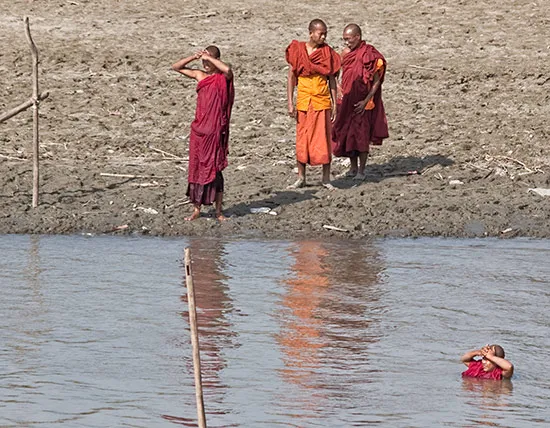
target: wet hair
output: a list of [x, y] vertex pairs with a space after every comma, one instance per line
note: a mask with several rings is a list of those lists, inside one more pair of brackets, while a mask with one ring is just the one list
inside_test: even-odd
[[316, 27], [321, 26], [323, 26], [325, 30], [326, 28], [327, 30], [327, 26], [322, 19], [313, 19], [309, 24], [308, 28], [309, 32], [311, 32], [315, 31]]
[[218, 47], [213, 45], [211, 45], [205, 48], [205, 50], [207, 50], [209, 52], [211, 56], [217, 59], [219, 59], [221, 55], [221, 53]]
[[357, 35], [359, 35], [359, 37], [362, 37], [362, 33], [361, 28], [356, 24], [352, 23], [345, 26], [347, 27], [344, 28], [344, 32], [351, 30], [352, 34]]
[[500, 358], [505, 358], [505, 352], [503, 348], [499, 345], [495, 344], [493, 345], [491, 345], [491, 347], [494, 351], [495, 356], [499, 357]]

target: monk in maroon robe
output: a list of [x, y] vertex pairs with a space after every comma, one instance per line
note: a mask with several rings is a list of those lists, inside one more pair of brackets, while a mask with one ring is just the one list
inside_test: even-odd
[[344, 28], [343, 37], [346, 47], [342, 53], [342, 65], [341, 88], [338, 106], [337, 118], [332, 129], [333, 149], [333, 154], [338, 157], [349, 157], [351, 162], [350, 170], [344, 175], [359, 180], [365, 179], [365, 170], [370, 144], [381, 145], [383, 139], [388, 138], [388, 126], [382, 99], [382, 93], [381, 86], [384, 80], [386, 61], [381, 53], [372, 46], [363, 41], [360, 27], [355, 24], [349, 24]]
[[[173, 64], [172, 68], [180, 73], [197, 81], [197, 104], [195, 118], [191, 125], [189, 152], [188, 184], [187, 195], [194, 206], [194, 212], [185, 220], [194, 220], [200, 216], [201, 206], [215, 204], [216, 216], [219, 221], [225, 220], [222, 210], [222, 203], [224, 187], [223, 170], [227, 165], [230, 115], [234, 99], [233, 74], [230, 66], [220, 60], [220, 50], [214, 46], [209, 46], [204, 50], [200, 51]], [[204, 70], [187, 68], [187, 64], [197, 59], [202, 59]]]
[[507, 379], [511, 378], [513, 374], [514, 368], [512, 363], [505, 359], [505, 353], [503, 348], [499, 345], [487, 345], [477, 350], [469, 351], [461, 357], [461, 362], [468, 367], [462, 374], [463, 377], [471, 377], [496, 380]]

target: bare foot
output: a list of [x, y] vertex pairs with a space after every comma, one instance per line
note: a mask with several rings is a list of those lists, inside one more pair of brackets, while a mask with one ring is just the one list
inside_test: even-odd
[[224, 213], [218, 213], [217, 212], [216, 217], [219, 222], [223, 222], [228, 220], [229, 219], [222, 214]]
[[297, 181], [294, 183], [288, 186], [287, 189], [295, 189], [302, 188], [304, 187], [306, 183], [304, 178], [299, 177]]
[[366, 174], [364, 173], [358, 172], [353, 178], [353, 180], [358, 181], [362, 181], [366, 179]]
[[185, 218], [186, 221], [192, 221], [200, 217], [200, 210], [196, 208], [195, 208], [191, 216]]

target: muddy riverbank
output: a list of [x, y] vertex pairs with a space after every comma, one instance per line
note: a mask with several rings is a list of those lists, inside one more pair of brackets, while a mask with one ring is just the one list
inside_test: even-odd
[[[550, 197], [540, 196], [528, 189], [550, 187], [549, 125], [550, 109], [550, 13], [542, 1], [460, 2], [451, 5], [444, 1], [388, 2], [370, 10], [351, 1], [317, 4], [313, 11], [309, 2], [229, 1], [212, 2], [130, 1], [66, 2], [1, 1], [0, 113], [30, 97], [30, 55], [23, 29], [22, 16], [30, 16], [32, 32], [41, 54], [40, 86], [51, 94], [41, 105], [41, 205], [32, 210], [32, 120], [30, 110], [0, 124], [0, 233], [142, 233], [158, 235], [189, 235], [266, 237], [483, 236], [519, 236], [550, 237]], [[286, 113], [286, 66], [283, 50], [292, 38], [306, 39], [308, 21], [319, 16], [329, 24], [329, 43], [340, 49], [340, 31], [352, 18], [364, 28], [365, 38], [387, 56], [389, 67], [383, 93], [390, 126], [390, 138], [372, 151], [365, 182], [335, 179], [336, 192], [320, 187], [320, 169], [310, 169], [309, 187], [297, 190], [285, 189], [294, 179], [294, 126]], [[226, 172], [225, 212], [231, 220], [220, 225], [207, 212], [192, 224], [183, 220], [192, 208], [185, 201], [188, 132], [195, 104], [194, 84], [170, 70], [170, 64], [199, 47], [212, 43], [219, 45], [224, 59], [233, 65], [236, 77], [236, 101], [232, 118], [230, 164]], [[335, 175], [345, 170], [345, 162], [335, 158], [333, 169]], [[272, 213], [252, 213], [251, 208], [270, 208]]]

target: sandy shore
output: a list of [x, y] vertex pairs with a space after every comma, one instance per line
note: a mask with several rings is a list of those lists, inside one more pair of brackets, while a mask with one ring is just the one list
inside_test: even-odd
[[[528, 189], [550, 187], [550, 12], [544, 1], [449, 2], [441, 0], [412, 2], [403, 0], [382, 3], [371, 9], [351, 1], [329, 2], [311, 7], [311, 2], [233, 1], [206, 2], [158, 1], [0, 1], [0, 11], [0, 114], [30, 98], [30, 55], [21, 18], [30, 16], [32, 33], [41, 55], [40, 87], [51, 94], [41, 105], [41, 183], [40, 206], [32, 210], [32, 115], [30, 110], [0, 124], [0, 233], [98, 233], [293, 238], [408, 236], [517, 236], [550, 237], [550, 196], [540, 196]], [[376, 46], [390, 63], [383, 91], [390, 128], [390, 138], [380, 147], [373, 148], [364, 183], [335, 179], [336, 192], [320, 187], [320, 168], [309, 168], [309, 186], [299, 190], [285, 189], [294, 179], [294, 124], [286, 115], [286, 65], [283, 51], [292, 38], [306, 39], [308, 21], [319, 16], [329, 24], [329, 44], [340, 50], [341, 29], [352, 19], [364, 28], [365, 39]], [[185, 200], [188, 136], [195, 105], [194, 84], [170, 70], [171, 62], [213, 42], [221, 48], [223, 58], [234, 66], [237, 93], [231, 126], [230, 165], [226, 171], [225, 213], [232, 219], [220, 225], [208, 212], [192, 224], [183, 220], [192, 208]], [[332, 169], [336, 175], [346, 169], [345, 160], [335, 158]], [[270, 208], [272, 213], [252, 213], [251, 208]]]

